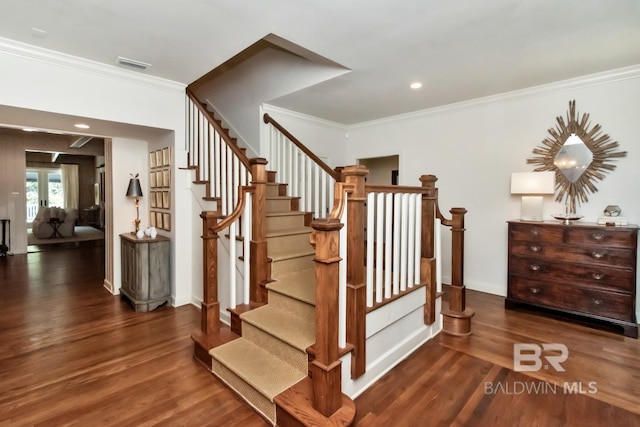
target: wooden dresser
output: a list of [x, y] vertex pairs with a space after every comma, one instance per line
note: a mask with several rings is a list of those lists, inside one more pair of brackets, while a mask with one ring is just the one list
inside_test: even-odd
[[548, 309], [558, 314], [571, 314], [577, 319], [615, 326], [623, 331], [626, 336], [637, 338], [638, 334], [635, 311], [636, 287], [637, 226], [609, 226], [578, 222], [568, 225], [558, 221], [531, 222], [511, 220], [508, 224], [508, 292], [504, 307], [511, 308], [526, 305]]
[[121, 242], [121, 266], [122, 280], [121, 295], [129, 301], [135, 311], [147, 312], [171, 301], [170, 270], [170, 239], [160, 236], [153, 238], [145, 237], [141, 239], [130, 233], [120, 234]]

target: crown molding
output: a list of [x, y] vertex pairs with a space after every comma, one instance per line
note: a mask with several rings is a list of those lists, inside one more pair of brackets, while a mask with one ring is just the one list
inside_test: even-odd
[[535, 95], [565, 91], [611, 83], [629, 79], [640, 78], [640, 64], [631, 66], [564, 80], [551, 83], [508, 92], [459, 102], [398, 115], [370, 121], [358, 123], [348, 127], [351, 129], [366, 127], [386, 123], [436, 114], [453, 110], [466, 108]]
[[0, 54], [15, 56], [34, 61], [38, 61], [55, 66], [67, 68], [76, 71], [122, 81], [133, 84], [145, 86], [160, 90], [185, 92], [186, 85], [178, 82], [153, 76], [141, 74], [140, 72], [121, 69], [115, 65], [110, 65], [27, 44], [0, 37]]

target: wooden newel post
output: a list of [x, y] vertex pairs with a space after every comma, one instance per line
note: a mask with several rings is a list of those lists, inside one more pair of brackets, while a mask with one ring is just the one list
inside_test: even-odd
[[250, 255], [251, 259], [250, 270], [250, 298], [251, 302], [266, 302], [266, 289], [263, 288], [268, 279], [267, 247], [265, 226], [266, 204], [266, 193], [267, 175], [266, 166], [268, 162], [263, 158], [251, 158], [250, 162], [252, 174], [252, 179], [251, 183], [255, 188], [252, 207], [252, 239], [250, 243]]
[[366, 369], [366, 294], [365, 271], [365, 204], [366, 200], [365, 179], [368, 173], [368, 169], [364, 165], [346, 166], [342, 171], [342, 177], [345, 183], [353, 186], [353, 191], [349, 196], [347, 202], [347, 320], [347, 342], [353, 345], [351, 372], [352, 378], [357, 378], [365, 373]]
[[436, 319], [436, 305], [437, 291], [436, 274], [435, 241], [434, 237], [437, 196], [436, 184], [437, 177], [433, 175], [421, 175], [420, 180], [425, 191], [422, 196], [421, 261], [421, 283], [426, 283], [426, 302], [424, 308], [424, 322], [428, 325], [435, 323]]
[[466, 308], [466, 300], [463, 269], [464, 265], [464, 216], [467, 211], [463, 208], [453, 208], [449, 211], [452, 215], [451, 225], [452, 237], [451, 282], [449, 301], [449, 309], [442, 312], [444, 318], [443, 331], [451, 335], [464, 336], [471, 334], [471, 319], [474, 314], [473, 310]]
[[339, 231], [343, 226], [338, 219], [320, 219], [315, 221], [311, 225], [314, 230], [313, 240], [316, 248], [315, 265], [316, 295], [316, 342], [314, 346], [315, 358], [310, 364], [310, 368], [313, 385], [313, 404], [314, 408], [328, 418], [341, 407], [342, 400], [341, 373], [341, 362], [339, 358], [338, 335], [338, 327], [339, 263], [341, 259], [339, 255]]
[[211, 357], [208, 352], [211, 348], [210, 335], [216, 333], [220, 327], [220, 304], [218, 300], [218, 234], [212, 231], [217, 224], [220, 217], [219, 212], [206, 211], [200, 215], [203, 221], [203, 253], [204, 257], [203, 268], [203, 300], [201, 306], [201, 329], [196, 331], [191, 335], [194, 342], [194, 358], [203, 364], [207, 369], [211, 370]]

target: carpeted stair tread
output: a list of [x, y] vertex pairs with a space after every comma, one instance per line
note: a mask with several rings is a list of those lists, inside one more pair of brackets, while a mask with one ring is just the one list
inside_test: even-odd
[[281, 360], [247, 340], [237, 339], [222, 346], [214, 348], [210, 352], [212, 357], [236, 375], [271, 401], [277, 395], [301, 380], [306, 376], [308, 372], [300, 372], [287, 363]]
[[280, 216], [303, 216], [307, 214], [307, 212], [303, 211], [291, 211], [287, 212], [273, 212], [267, 213], [264, 215], [268, 217], [273, 216], [271, 217]]
[[289, 229], [275, 231], [271, 231], [266, 233], [266, 237], [275, 237], [291, 235], [310, 234], [313, 230], [309, 227], [302, 226], [304, 227], [291, 228]]
[[257, 309], [244, 313], [240, 316], [241, 320], [250, 324], [259, 329], [301, 351], [305, 352], [307, 347], [315, 342], [315, 332], [314, 319], [305, 320], [290, 313], [266, 305]]
[[296, 258], [300, 258], [312, 255], [315, 256], [315, 249], [310, 246], [309, 250], [302, 253], [299, 251], [288, 251], [280, 253], [276, 255], [268, 255], [273, 261], [281, 261]]
[[309, 304], [311, 305], [315, 305], [316, 296], [315, 289], [315, 268], [309, 268], [299, 271], [290, 273], [277, 278], [277, 280], [266, 285], [268, 290], [279, 293]]

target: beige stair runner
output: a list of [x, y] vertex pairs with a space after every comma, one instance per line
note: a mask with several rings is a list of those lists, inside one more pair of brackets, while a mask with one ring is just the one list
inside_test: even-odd
[[313, 259], [315, 253], [309, 242], [310, 227], [305, 226], [305, 213], [291, 210], [293, 198], [280, 195], [284, 188], [281, 184], [269, 183], [267, 187], [266, 218], [267, 250], [271, 263], [271, 276], [274, 281], [268, 284], [268, 304], [242, 314], [242, 337], [210, 351], [213, 360], [212, 371], [217, 376], [274, 425], [276, 424], [276, 410], [273, 401], [274, 397], [308, 376], [308, 361], [306, 348], [315, 342], [315, 273]]

